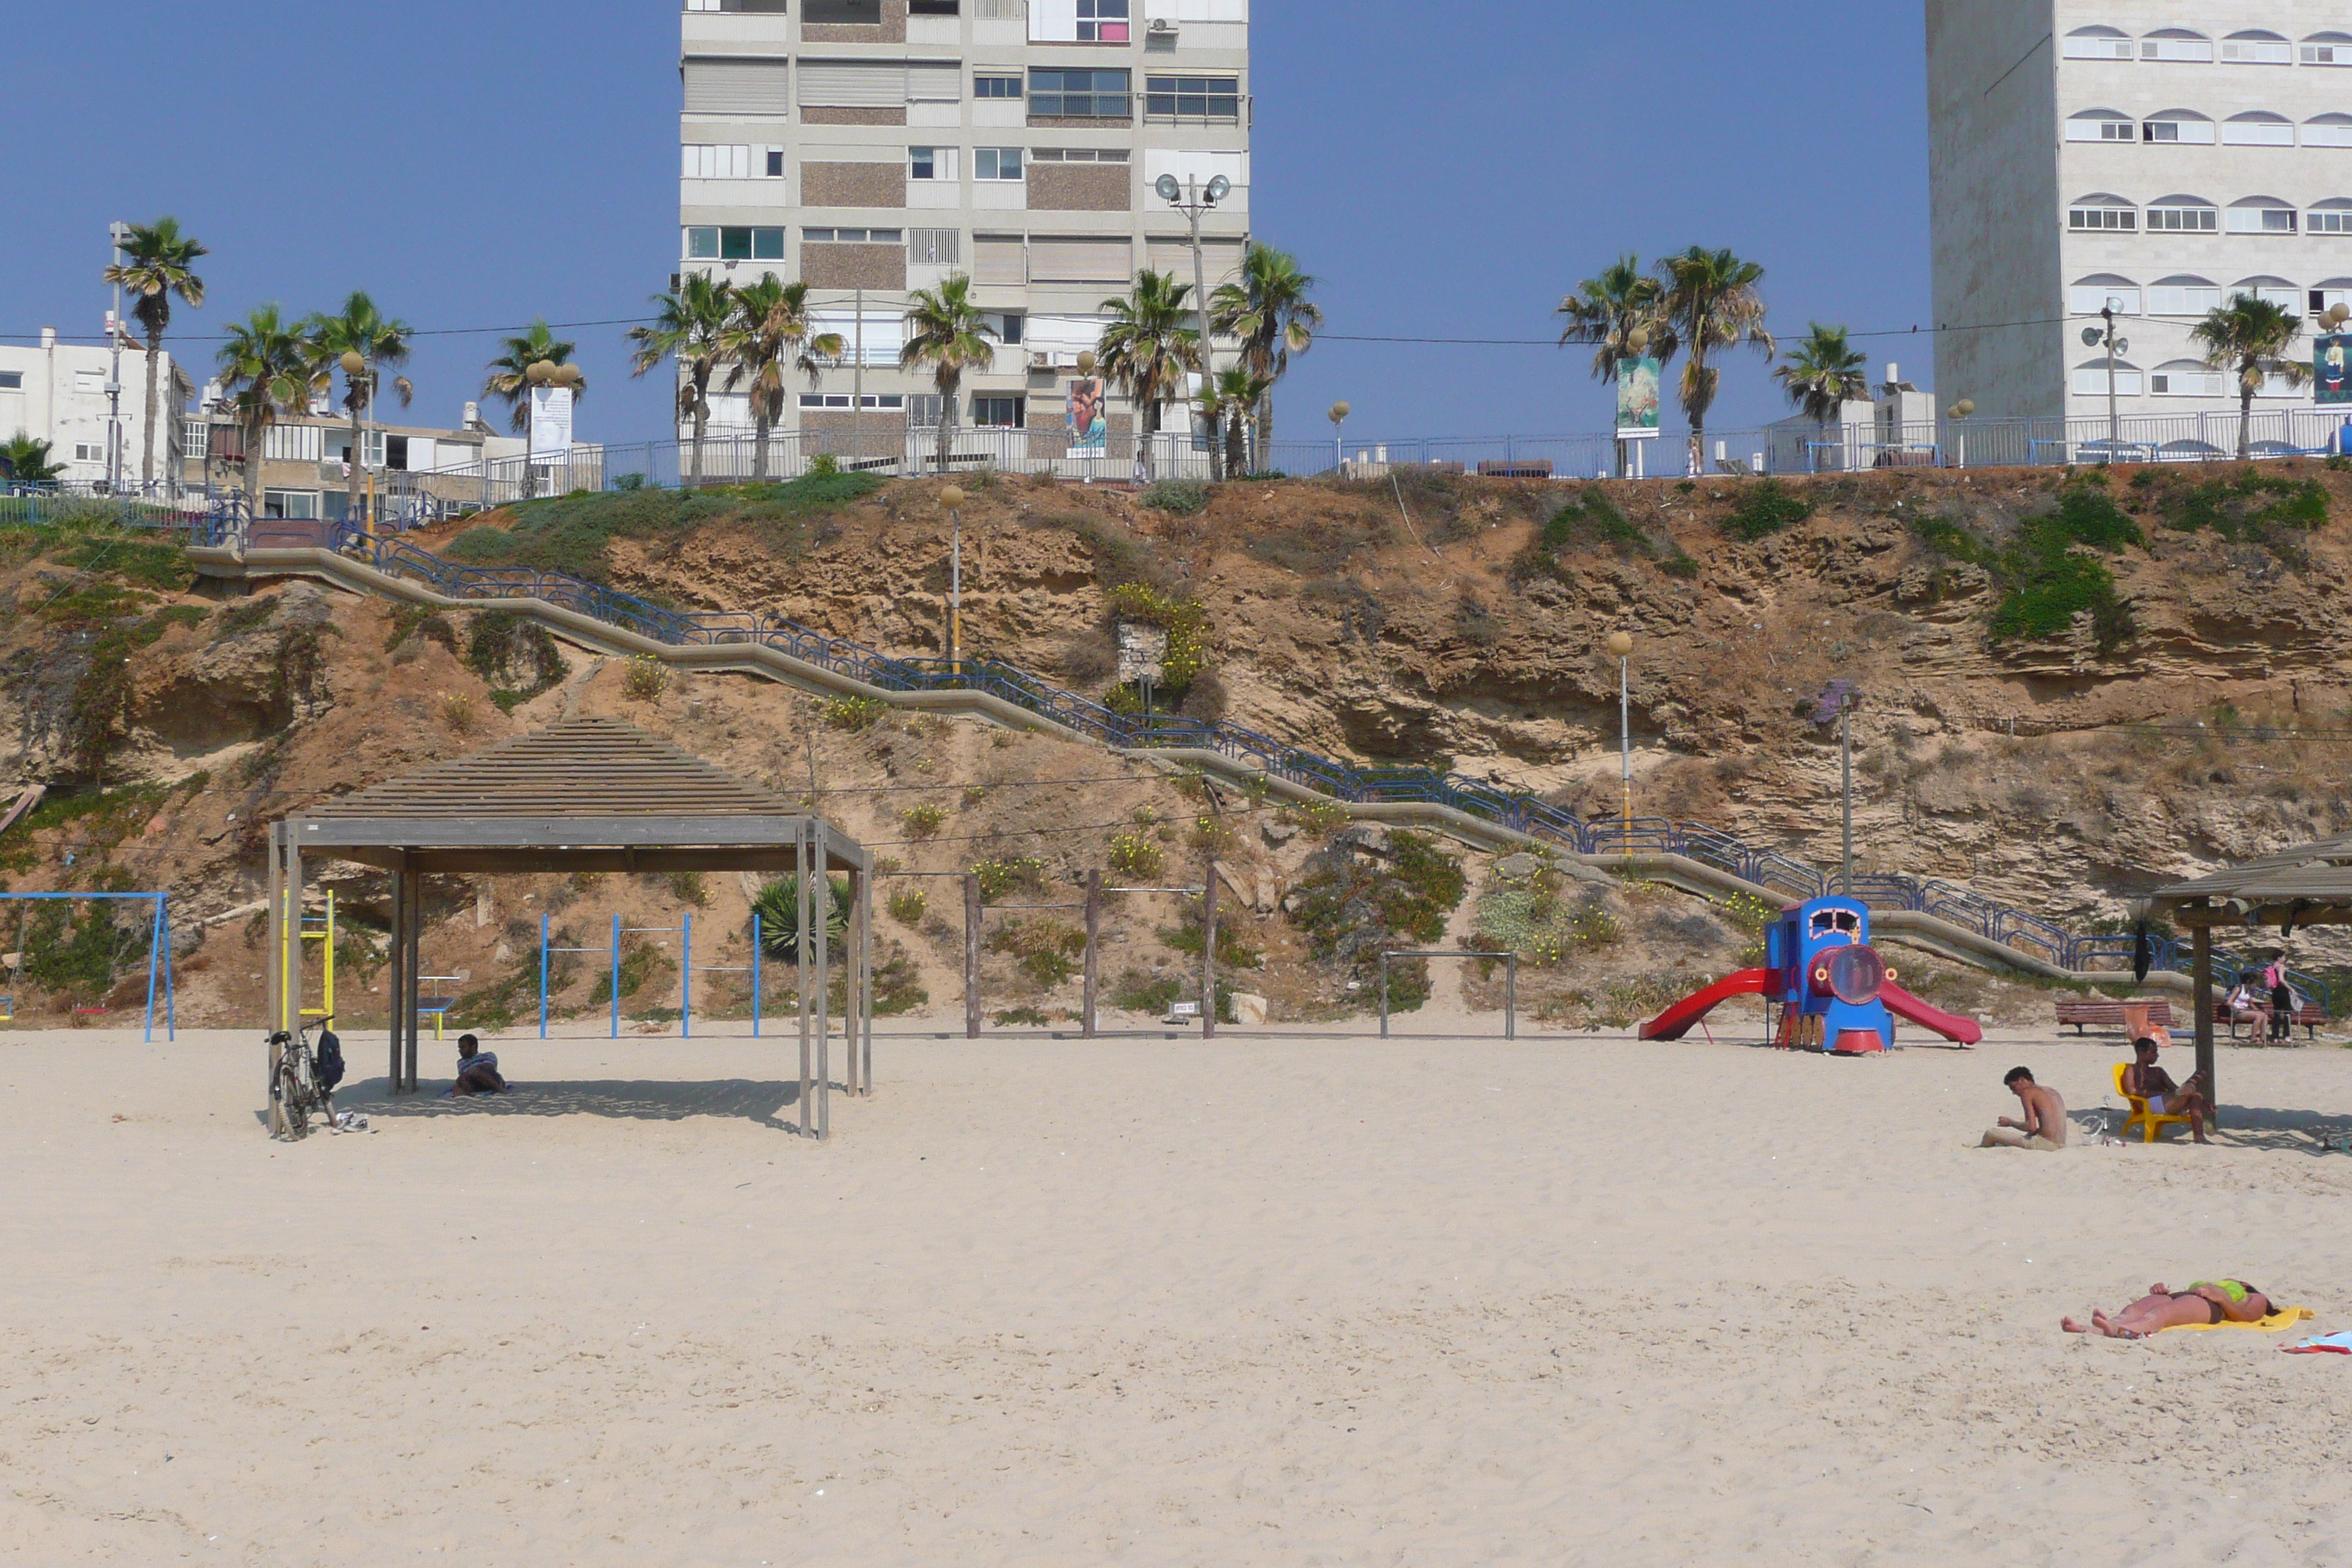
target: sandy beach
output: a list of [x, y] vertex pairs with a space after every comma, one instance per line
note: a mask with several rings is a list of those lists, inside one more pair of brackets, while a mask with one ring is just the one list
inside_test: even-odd
[[[1970, 1146], [2011, 1100], [2000, 1073], [2025, 1061], [2082, 1112], [2104, 1106], [2117, 1040], [2014, 1040], [1865, 1061], [1609, 1037], [1110, 1039], [883, 1037], [875, 1099], [835, 1097], [829, 1145], [782, 1131], [795, 1047], [740, 1038], [496, 1041], [523, 1094], [496, 1104], [383, 1098], [380, 1036], [350, 1041], [363, 1132], [271, 1143], [256, 1119], [262, 1067], [252, 1034], [0, 1036], [0, 1557], [11, 1563], [821, 1564], [2341, 1563], [2351, 1532], [2352, 1358], [2279, 1354], [2294, 1338], [2352, 1326], [2352, 1265], [2338, 1244], [2352, 1163], [2311, 1135], [2352, 1125], [2352, 1059], [2337, 1048], [2222, 1052], [2225, 1140], [2215, 1149], [2083, 1146], [2053, 1155]], [[2317, 1311], [2299, 1331], [2177, 1333], [2137, 1344], [2063, 1336], [2060, 1315], [2225, 1273]]]

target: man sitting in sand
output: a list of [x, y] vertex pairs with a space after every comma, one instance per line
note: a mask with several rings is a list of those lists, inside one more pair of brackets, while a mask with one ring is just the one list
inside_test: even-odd
[[2087, 1327], [2070, 1316], [2062, 1320], [2062, 1328], [2067, 1332], [2093, 1332], [2112, 1337], [2137, 1339], [2173, 1327], [2219, 1324], [2225, 1321], [2255, 1322], [2272, 1314], [2273, 1308], [2264, 1292], [2242, 1280], [2198, 1281], [2183, 1292], [2169, 1292], [2162, 1282], [2152, 1285], [2147, 1295], [2112, 1318], [2095, 1309]]
[[2143, 1037], [2135, 1042], [2136, 1061], [2125, 1070], [2124, 1084], [2126, 1094], [2144, 1100], [2150, 1113], [2188, 1117], [2195, 1142], [2210, 1143], [2204, 1129], [2211, 1115], [2211, 1106], [2203, 1092], [2202, 1079], [2194, 1074], [2186, 1085], [2175, 1085], [2168, 1074], [2157, 1064], [2159, 1044], [2154, 1037]]
[[2062, 1148], [2065, 1142], [2068, 1125], [2065, 1105], [2057, 1092], [2037, 1084], [2030, 1068], [2021, 1066], [2007, 1074], [2003, 1082], [2021, 1100], [2023, 1121], [2000, 1117], [1995, 1129], [1986, 1131], [1979, 1147], [2013, 1147], [2049, 1152]]
[[506, 1092], [510, 1087], [499, 1072], [496, 1054], [480, 1051], [478, 1037], [468, 1032], [458, 1039], [458, 1062], [457, 1078], [448, 1094], [458, 1097], [478, 1094]]

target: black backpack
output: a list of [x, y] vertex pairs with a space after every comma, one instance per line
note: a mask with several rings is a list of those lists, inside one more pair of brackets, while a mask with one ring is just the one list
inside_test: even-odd
[[321, 1030], [315, 1046], [315, 1059], [319, 1081], [325, 1089], [331, 1090], [344, 1079], [347, 1070], [340, 1039], [331, 1030]]

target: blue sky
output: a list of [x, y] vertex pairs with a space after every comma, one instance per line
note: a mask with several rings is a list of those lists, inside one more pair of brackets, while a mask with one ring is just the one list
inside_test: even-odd
[[[1728, 247], [1763, 263], [1775, 330], [1798, 334], [1810, 318], [1898, 331], [1927, 321], [1929, 302], [1922, 8], [1839, 0], [1778, 5], [1701, 0], [1630, 7], [1566, 0], [1493, 0], [1479, 8], [1390, 0], [1258, 0], [1253, 229], [1317, 273], [1332, 340], [1296, 362], [1283, 395], [1285, 440], [1327, 430], [1320, 410], [1349, 400], [1351, 443], [1392, 436], [1578, 433], [1606, 427], [1612, 405], [1588, 375], [1589, 351], [1340, 342], [1347, 335], [1550, 340], [1559, 297], [1623, 249], [1649, 258], [1695, 243]], [[0, 102], [0, 140], [19, 154], [0, 271], [0, 333], [99, 333], [108, 221], [172, 213], [210, 246], [207, 307], [178, 315], [176, 332], [211, 333], [257, 302], [325, 309], [355, 287], [424, 330], [413, 368], [419, 423], [453, 422], [495, 340], [447, 330], [634, 317], [675, 266], [677, 17], [674, 0], [406, 0], [397, 5], [247, 0], [225, 7], [130, 0], [111, 6], [24, 6], [10, 25], [10, 91]], [[667, 391], [629, 378], [618, 325], [573, 331], [592, 386], [580, 412], [583, 439], [644, 439], [662, 433]], [[1786, 412], [1758, 358], [1733, 362], [1711, 426], [1753, 426]], [[1926, 332], [1861, 343], [1928, 385], [1933, 349]]]

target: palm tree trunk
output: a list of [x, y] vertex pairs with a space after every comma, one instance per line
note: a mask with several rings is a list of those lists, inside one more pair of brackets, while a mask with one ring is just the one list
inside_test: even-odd
[[2238, 443], [2237, 457], [2240, 461], [2250, 460], [2251, 409], [2254, 391], [2245, 384], [2246, 372], [2241, 371], [2241, 422]]
[[937, 471], [941, 475], [948, 474], [953, 442], [953, 430], [960, 384], [958, 381], [941, 384], [941, 410], [937, 439]]
[[1233, 478], [1245, 471], [1246, 455], [1244, 448], [1244, 411], [1237, 404], [1227, 416], [1225, 437], [1225, 457], [1226, 477]]
[[159, 421], [158, 402], [162, 333], [160, 328], [152, 328], [148, 334], [146, 415], [142, 475], [143, 489], [152, 487], [155, 479], [154, 468], [156, 431]]
[[755, 407], [755, 447], [752, 479], [755, 484], [765, 484], [768, 475], [768, 455], [771, 417], [766, 406]]
[[352, 459], [347, 476], [346, 525], [357, 526], [361, 509], [362, 477], [365, 458], [363, 444], [362, 414], [363, 405], [355, 395], [351, 398], [352, 444]]
[[696, 488], [700, 487], [703, 471], [703, 454], [707, 419], [707, 408], [698, 400], [692, 421], [692, 434], [690, 450], [690, 485]]
[[263, 512], [261, 480], [264, 437], [267, 426], [257, 425], [247, 429], [246, 437], [245, 470], [245, 493], [248, 526], [259, 520]]
[[1260, 403], [1255, 436], [1256, 460], [1255, 466], [1255, 471], [1270, 471], [1273, 465], [1272, 454], [1275, 423], [1274, 397], [1270, 390]]

